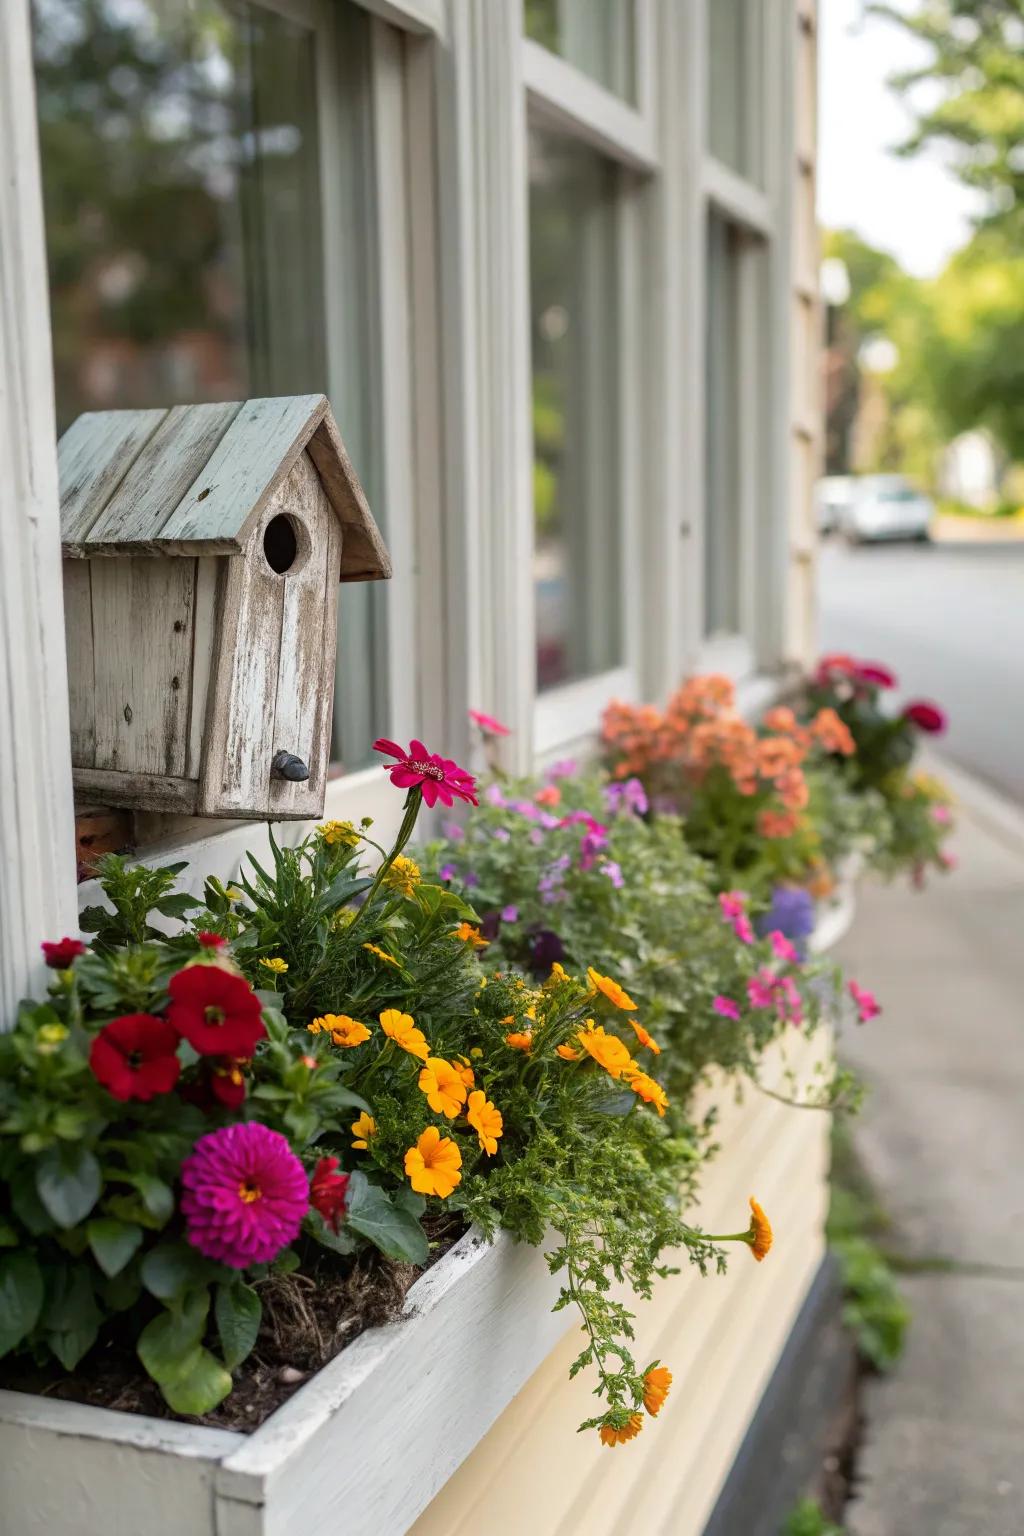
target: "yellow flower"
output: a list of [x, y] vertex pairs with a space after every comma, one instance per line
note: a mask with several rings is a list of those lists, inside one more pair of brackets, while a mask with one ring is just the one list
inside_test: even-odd
[[429, 1106], [436, 1113], [442, 1114], [451, 1119], [455, 1118], [466, 1101], [467, 1088], [457, 1068], [450, 1062], [442, 1058], [428, 1057], [418, 1079], [419, 1088], [426, 1095]]
[[486, 947], [489, 941], [482, 937], [479, 928], [463, 920], [454, 931], [454, 936], [462, 941], [470, 944], [475, 948]]
[[468, 1122], [478, 1134], [480, 1148], [489, 1155], [494, 1155], [497, 1150], [497, 1143], [503, 1133], [503, 1119], [501, 1113], [480, 1089], [469, 1094], [466, 1116]]
[[602, 1026], [595, 1026], [593, 1020], [587, 1020], [584, 1028], [578, 1032], [576, 1037], [582, 1047], [614, 1078], [618, 1079], [633, 1066], [632, 1059], [625, 1045], [617, 1037], [608, 1034]]
[[473, 1047], [470, 1051], [470, 1057], [476, 1059], [482, 1058], [484, 1053], [481, 1047]]
[[400, 961], [383, 949], [373, 943], [367, 942], [362, 947], [386, 963], [395, 967], [400, 967]]
[[437, 1127], [429, 1125], [419, 1137], [416, 1146], [407, 1150], [404, 1161], [405, 1172], [414, 1191], [421, 1194], [447, 1198], [461, 1181], [461, 1154], [454, 1140], [442, 1136]]
[[580, 1053], [567, 1044], [562, 1044], [556, 1047], [556, 1054], [563, 1059], [567, 1061], [576, 1061], [580, 1060]]
[[513, 1032], [506, 1035], [505, 1040], [506, 1044], [513, 1048], [528, 1054], [532, 1051], [533, 1036], [531, 1031], [524, 1032]]
[[560, 963], [556, 961], [552, 964], [550, 974], [543, 986], [553, 988], [571, 979], [568, 974]]
[[406, 897], [411, 897], [421, 877], [420, 868], [412, 859], [398, 854], [389, 867], [384, 879], [384, 884]]
[[319, 827], [318, 834], [322, 841], [329, 846], [342, 845], [351, 847], [356, 845], [360, 840], [360, 836], [352, 822], [345, 820], [328, 820]]
[[638, 1006], [619, 984], [610, 977], [602, 976], [592, 967], [588, 967], [587, 974], [592, 987], [603, 995], [618, 1008], [628, 1011], [634, 1011]]
[[369, 1139], [375, 1135], [377, 1130], [375, 1119], [363, 1110], [350, 1128], [356, 1138], [352, 1143], [353, 1148], [363, 1150], [367, 1149]]
[[625, 1425], [619, 1428], [607, 1423], [602, 1426], [600, 1432], [600, 1439], [604, 1445], [612, 1447], [632, 1440], [640, 1433], [643, 1427], [643, 1417], [638, 1411], [630, 1415]]
[[403, 1013], [396, 1009], [387, 1009], [380, 1014], [380, 1023], [384, 1033], [402, 1049], [425, 1062], [429, 1056], [429, 1046], [423, 1033], [415, 1026], [415, 1022], [411, 1015]]
[[59, 1023], [48, 1023], [42, 1025], [37, 1032], [36, 1041], [36, 1047], [39, 1054], [44, 1055], [54, 1054], [64, 1040], [68, 1037], [69, 1031], [65, 1026]]
[[244, 892], [233, 886], [229, 886], [225, 888], [224, 894], [230, 901], [235, 902], [240, 901], [244, 899]]
[[762, 1208], [752, 1195], [749, 1200], [752, 1217], [748, 1236], [753, 1256], [760, 1263], [772, 1248], [773, 1234], [770, 1222]]
[[334, 915], [331, 925], [332, 929], [339, 932], [343, 931], [353, 923], [357, 914], [355, 910], [351, 908], [342, 908]]
[[311, 1033], [330, 1033], [334, 1044], [341, 1047], [355, 1047], [370, 1038], [371, 1032], [365, 1024], [346, 1015], [338, 1016], [329, 1014], [314, 1020], [308, 1027]]
[[276, 974], [282, 974], [288, 971], [288, 963], [278, 956], [271, 958], [262, 958], [259, 963], [263, 967]]
[[463, 1056], [458, 1058], [451, 1063], [454, 1069], [460, 1076], [467, 1089], [472, 1089], [475, 1085], [475, 1075], [467, 1057]]
[[658, 1366], [650, 1368], [644, 1375], [644, 1391], [643, 1400], [646, 1411], [652, 1416], [657, 1416], [667, 1399], [673, 1380], [672, 1374], [666, 1367]]
[[654, 1055], [661, 1054], [661, 1047], [643, 1026], [636, 1019], [630, 1019], [629, 1022], [635, 1033], [640, 1046], [651, 1050]]
[[630, 1087], [644, 1102], [653, 1104], [660, 1118], [664, 1116], [669, 1102], [664, 1090], [653, 1078], [637, 1070], [626, 1072], [626, 1079]]

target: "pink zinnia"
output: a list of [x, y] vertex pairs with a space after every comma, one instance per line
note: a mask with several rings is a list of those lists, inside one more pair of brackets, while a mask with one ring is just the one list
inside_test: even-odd
[[940, 707], [930, 701], [921, 700], [912, 702], [904, 709], [904, 716], [921, 730], [929, 734], [939, 734], [945, 730], [947, 722], [945, 714]]
[[856, 1005], [860, 1023], [866, 1023], [880, 1014], [881, 1009], [873, 993], [867, 989], [860, 986], [853, 979], [848, 982], [848, 990]]
[[254, 1121], [221, 1128], [200, 1138], [182, 1165], [181, 1176], [184, 1192], [181, 1201], [188, 1241], [204, 1256], [237, 1269], [272, 1261], [298, 1234], [310, 1202], [306, 1172], [284, 1136]]
[[400, 788], [421, 790], [424, 802], [431, 808], [440, 800], [447, 807], [451, 807], [456, 797], [474, 805], [478, 804], [475, 779], [452, 760], [430, 753], [423, 743], [415, 739], [411, 741], [407, 752], [396, 743], [383, 737], [374, 742], [374, 750], [396, 758], [396, 763], [385, 765], [393, 784]]
[[881, 688], [888, 689], [896, 687], [898, 681], [894, 673], [882, 664], [871, 662], [863, 662], [857, 664], [856, 673], [857, 681], [870, 683]]
[[714, 998], [712, 1005], [714, 1011], [721, 1016], [734, 1020], [740, 1020], [740, 1009], [738, 1003], [723, 995], [719, 995]]
[[510, 735], [510, 729], [499, 721], [485, 713], [470, 708], [467, 713], [469, 718], [483, 733], [498, 736], [506, 736]]
[[768, 936], [773, 951], [776, 957], [786, 961], [791, 964], [798, 964], [800, 958], [796, 949], [789, 939], [788, 940], [780, 930], [773, 930]]

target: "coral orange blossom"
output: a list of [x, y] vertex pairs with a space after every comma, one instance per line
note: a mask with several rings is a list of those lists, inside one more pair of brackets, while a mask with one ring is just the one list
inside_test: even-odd
[[436, 1126], [428, 1126], [419, 1137], [416, 1145], [405, 1153], [404, 1168], [413, 1190], [417, 1193], [446, 1199], [461, 1181], [462, 1158], [458, 1147], [452, 1139], [443, 1137]]
[[602, 994], [617, 1007], [626, 1011], [635, 1011], [637, 1007], [621, 985], [609, 977], [601, 975], [592, 967], [588, 967], [587, 972], [588, 978], [593, 989]]
[[607, 1446], [614, 1447], [632, 1440], [640, 1433], [643, 1427], [643, 1417], [638, 1411], [630, 1414], [623, 1425], [619, 1426], [607, 1423], [600, 1428], [600, 1438], [602, 1443]]
[[751, 1218], [749, 1226], [741, 1232], [729, 1234], [710, 1234], [689, 1228], [685, 1230], [692, 1236], [704, 1242], [740, 1242], [748, 1245], [756, 1261], [761, 1262], [767, 1256], [773, 1244], [774, 1236], [770, 1222], [763, 1209], [752, 1195], [749, 1199]]

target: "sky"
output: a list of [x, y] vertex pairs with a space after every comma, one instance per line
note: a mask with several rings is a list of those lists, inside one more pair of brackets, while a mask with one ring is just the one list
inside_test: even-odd
[[910, 116], [885, 80], [892, 71], [914, 66], [921, 59], [921, 44], [883, 19], [863, 16], [866, 0], [819, 0], [820, 55], [819, 68], [819, 218], [823, 226], [851, 228], [869, 243], [892, 253], [906, 269], [919, 276], [933, 276], [969, 237], [971, 211], [977, 208], [976, 196], [956, 180], [939, 151], [930, 150], [911, 159], [898, 159], [889, 150], [905, 136]]

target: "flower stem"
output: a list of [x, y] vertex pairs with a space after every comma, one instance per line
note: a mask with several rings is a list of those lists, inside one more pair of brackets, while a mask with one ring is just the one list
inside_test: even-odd
[[381, 864], [361, 906], [348, 929], [349, 936], [357, 928], [364, 915], [371, 907], [374, 899], [389, 869], [408, 843], [414, 830], [422, 802], [422, 791], [417, 785], [409, 790], [403, 819], [393, 846]]

